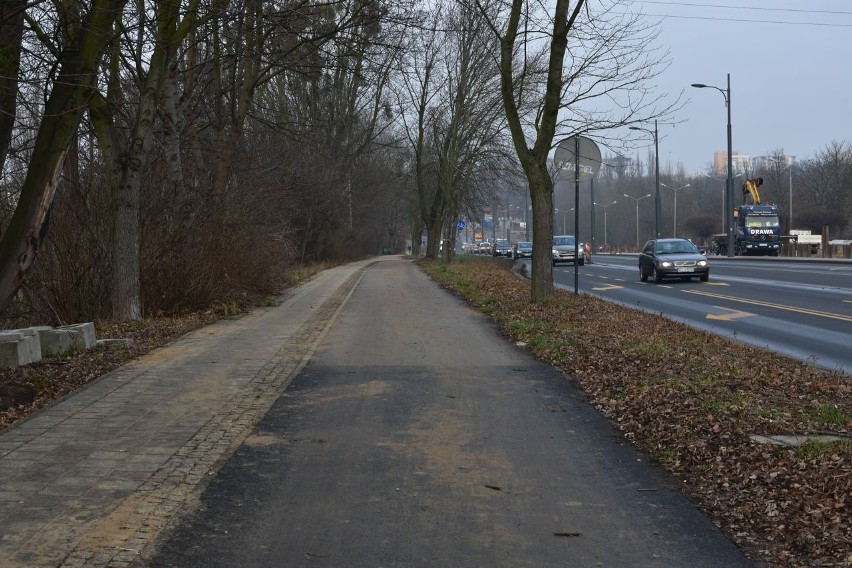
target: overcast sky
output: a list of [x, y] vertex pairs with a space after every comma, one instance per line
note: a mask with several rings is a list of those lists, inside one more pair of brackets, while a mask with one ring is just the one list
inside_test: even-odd
[[852, 141], [852, 0], [694, 0], [681, 2], [674, 0], [635, 0], [631, 8], [651, 18], [662, 19], [659, 43], [671, 52], [672, 64], [657, 80], [661, 89], [673, 95], [685, 90], [686, 103], [674, 119], [680, 124], [659, 126], [660, 166], [683, 164], [689, 174], [702, 172], [711, 164], [714, 151], [725, 151], [727, 143], [726, 127], [727, 117], [723, 96], [718, 90], [690, 88], [691, 83], [702, 83], [726, 89], [727, 73], [731, 74], [732, 124], [733, 151], [756, 157], [781, 149], [800, 160], [810, 157], [833, 141]]

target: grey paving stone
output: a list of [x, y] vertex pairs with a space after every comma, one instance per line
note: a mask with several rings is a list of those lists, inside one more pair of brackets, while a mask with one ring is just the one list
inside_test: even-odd
[[[114, 371], [18, 425], [0, 432], [0, 475], [23, 470], [35, 473], [40, 465], [46, 468], [37, 481], [8, 479], [0, 492], [0, 566], [11, 568], [44, 566], [103, 567], [130, 566], [202, 485], [259, 420], [305, 362], [313, 346], [357, 280], [372, 261], [364, 261], [326, 271], [283, 296], [277, 307], [265, 309], [194, 332], [166, 347]], [[64, 473], [54, 480], [51, 473], [56, 466]]]

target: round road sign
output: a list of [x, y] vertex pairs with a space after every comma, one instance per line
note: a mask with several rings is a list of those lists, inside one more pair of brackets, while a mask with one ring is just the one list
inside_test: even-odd
[[[575, 163], [579, 163], [580, 172], [579, 179], [582, 182], [592, 179], [599, 171], [602, 161], [600, 149], [595, 142], [584, 136], [574, 136], [561, 141], [556, 148], [554, 157], [559, 176], [567, 180], [575, 180]], [[574, 157], [579, 137], [579, 160]]]

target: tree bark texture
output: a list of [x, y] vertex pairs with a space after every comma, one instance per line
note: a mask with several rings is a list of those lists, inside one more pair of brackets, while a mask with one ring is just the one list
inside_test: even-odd
[[7, 0], [0, 3], [0, 171], [2, 171], [10, 148], [17, 107], [17, 96], [25, 6], [25, 0]]
[[[178, 46], [188, 31], [197, 3], [193, 3], [182, 22], [178, 21], [181, 4], [179, 0], [161, 0], [157, 5], [155, 43], [148, 70], [140, 86], [140, 95], [135, 114], [127, 139], [122, 142], [112, 114], [103, 109], [104, 105], [120, 106], [122, 94], [110, 88], [108, 101], [96, 101], [99, 105], [93, 105], [91, 114], [104, 149], [104, 155], [110, 159], [113, 212], [112, 250], [113, 254], [111, 289], [112, 315], [116, 321], [130, 321], [142, 318], [141, 286], [141, 225], [140, 216], [142, 177], [149, 160], [151, 135], [167, 76], [174, 63]], [[111, 86], [118, 77], [114, 65]]]
[[35, 259], [46, 229], [49, 210], [54, 197], [64, 158], [78, 127], [88, 100], [91, 96], [98, 68], [105, 49], [112, 36], [113, 26], [121, 11], [124, 0], [93, 0], [85, 18], [75, 30], [70, 42], [58, 62], [59, 74], [52, 88], [37, 132], [31, 160], [21, 189], [20, 198], [7, 230], [0, 241], [0, 303], [6, 306], [22, 282]]
[[[264, 38], [262, 27], [263, 18], [262, 3], [258, 0], [247, 0], [242, 31], [242, 52], [235, 55], [234, 69], [230, 69], [231, 79], [226, 88], [231, 89], [232, 105], [226, 114], [222, 108], [222, 114], [229, 116], [227, 136], [223, 131], [219, 133], [223, 141], [217, 163], [214, 168], [213, 187], [212, 195], [217, 196], [224, 192], [228, 186], [236, 152], [243, 137], [243, 132], [262, 67], [261, 55]], [[226, 125], [223, 118], [219, 125], [223, 130]]]

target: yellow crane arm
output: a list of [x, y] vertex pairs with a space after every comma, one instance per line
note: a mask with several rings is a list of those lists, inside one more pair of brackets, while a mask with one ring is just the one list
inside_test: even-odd
[[746, 195], [750, 194], [752, 198], [753, 204], [757, 205], [761, 203], [760, 195], [757, 187], [763, 184], [763, 177], [753, 179], [746, 179], [742, 188], [744, 204]]

